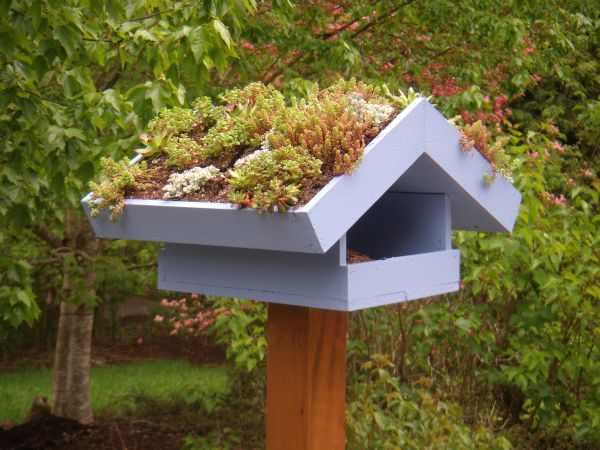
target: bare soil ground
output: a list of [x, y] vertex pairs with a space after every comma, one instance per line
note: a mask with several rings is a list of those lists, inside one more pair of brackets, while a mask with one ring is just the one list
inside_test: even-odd
[[0, 430], [0, 449], [12, 449], [16, 450], [35, 449], [118, 449], [176, 449], [181, 447], [183, 438], [194, 431], [159, 425], [142, 421], [114, 421], [101, 419], [88, 426], [83, 426], [72, 420], [54, 417], [48, 417], [37, 421], [23, 424], [4, 430]]

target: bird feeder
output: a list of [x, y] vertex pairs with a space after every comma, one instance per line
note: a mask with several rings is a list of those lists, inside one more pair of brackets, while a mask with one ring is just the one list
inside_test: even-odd
[[[398, 115], [367, 147], [355, 172], [332, 179], [305, 205], [282, 214], [257, 212], [230, 204], [177, 201], [128, 199], [121, 217], [114, 223], [106, 211], [90, 220], [97, 237], [165, 242], [159, 253], [158, 288], [176, 291], [270, 301], [268, 325], [267, 445], [270, 450], [289, 449], [340, 449], [344, 447], [345, 352], [347, 312], [451, 292], [459, 289], [460, 252], [451, 247], [451, 230], [511, 232], [522, 197], [509, 181], [498, 175], [490, 186], [483, 181], [483, 174], [493, 170], [481, 154], [462, 150], [459, 132], [425, 99], [417, 99]], [[351, 249], [369, 257], [370, 261], [348, 264], [347, 253]], [[89, 215], [88, 197], [82, 203]]]

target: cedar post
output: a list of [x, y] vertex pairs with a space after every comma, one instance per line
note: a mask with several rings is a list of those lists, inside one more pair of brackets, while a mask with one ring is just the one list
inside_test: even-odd
[[267, 450], [343, 450], [345, 446], [345, 383], [347, 312], [335, 311], [270, 303], [268, 309], [267, 337], [268, 341], [267, 374]]

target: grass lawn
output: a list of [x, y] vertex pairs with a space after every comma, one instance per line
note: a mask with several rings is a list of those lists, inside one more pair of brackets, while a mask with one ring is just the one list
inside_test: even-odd
[[[91, 390], [93, 410], [95, 414], [118, 414], [125, 411], [135, 410], [141, 399], [148, 400], [156, 404], [172, 402], [178, 400], [191, 404], [197, 403], [201, 408], [208, 409], [216, 405], [219, 399], [230, 391], [227, 368], [215, 366], [194, 367], [186, 361], [174, 360], [157, 360], [134, 364], [93, 368], [91, 372]], [[0, 374], [0, 423], [9, 420], [19, 422], [23, 420], [34, 398], [38, 395], [44, 395], [51, 401], [52, 378], [50, 368], [41, 369], [21, 369]]]

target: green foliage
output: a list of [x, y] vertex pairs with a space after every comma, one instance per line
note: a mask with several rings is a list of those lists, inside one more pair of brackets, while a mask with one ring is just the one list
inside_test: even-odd
[[253, 371], [265, 357], [267, 344], [265, 336], [265, 327], [267, 315], [267, 309], [264, 303], [234, 299], [216, 298], [214, 305], [215, 311], [228, 310], [229, 314], [219, 314], [210, 330], [215, 336], [218, 342], [227, 345], [226, 353], [228, 358], [233, 360], [237, 368], [249, 373]]
[[373, 115], [361, 114], [349, 107], [348, 93], [355, 92], [361, 96], [366, 105], [385, 104], [386, 100], [378, 95], [379, 89], [362, 83], [341, 81], [329, 88], [312, 94], [308, 99], [297, 102], [287, 109], [275, 120], [273, 132], [268, 135], [269, 144], [274, 148], [286, 146], [298, 146], [322, 162], [322, 173], [335, 176], [352, 171], [361, 157], [367, 140], [375, 136], [380, 130], [373, 121]]
[[158, 116], [151, 120], [148, 124], [148, 129], [150, 133], [155, 134], [165, 133], [171, 135], [179, 134], [191, 131], [195, 126], [197, 119], [192, 109], [177, 107], [171, 108], [162, 108]]
[[440, 393], [436, 398], [424, 386], [415, 388], [403, 386], [393, 374], [394, 364], [383, 355], [374, 355], [372, 359], [363, 363], [351, 386], [351, 397], [346, 411], [348, 431], [347, 449], [465, 449], [509, 449], [514, 448], [505, 437], [495, 437], [493, 433], [483, 428], [472, 428], [463, 422], [460, 406], [455, 403], [446, 401]]
[[[135, 151], [147, 158], [165, 153], [168, 155], [167, 164], [182, 167], [187, 162], [192, 159], [192, 153], [196, 148], [190, 148], [192, 142], [184, 136], [178, 137], [181, 134], [190, 132], [196, 125], [198, 119], [191, 109], [176, 107], [172, 108], [163, 108], [157, 116], [149, 122], [148, 126], [149, 134], [141, 134], [140, 139], [146, 147]], [[185, 155], [186, 152], [191, 155]]]
[[196, 159], [200, 157], [202, 149], [200, 145], [194, 140], [186, 136], [182, 136], [170, 140], [164, 147], [164, 151], [167, 156], [165, 163], [168, 166], [174, 166], [179, 168], [183, 168], [188, 166]]
[[[118, 161], [133, 148], [145, 123], [165, 107], [182, 105], [186, 100], [210, 93], [206, 90], [213, 72], [222, 73], [237, 56], [236, 45], [246, 18], [254, 13], [256, 5], [253, 1], [226, 0], [217, 2], [141, 1], [102, 2], [88, 1], [15, 0], [2, 3], [0, 18], [0, 133], [3, 143], [0, 164], [0, 228], [21, 232], [26, 227], [41, 225], [57, 234], [57, 240], [65, 242], [65, 211], [73, 209], [79, 213], [78, 220], [84, 220], [79, 202], [100, 165], [101, 156], [109, 156]], [[29, 323], [37, 314], [36, 303], [31, 301], [29, 280], [23, 278], [18, 282], [8, 282], [3, 290], [0, 313], [3, 317], [24, 318]], [[36, 272], [37, 292], [47, 293], [42, 283], [60, 285], [60, 273], [49, 282]], [[113, 186], [107, 194], [115, 194], [114, 213], [120, 209], [120, 187]], [[32, 233], [22, 238], [15, 232], [16, 239], [8, 245], [19, 245], [22, 240], [36, 238]], [[49, 245], [41, 259], [55, 259], [54, 251]], [[4, 279], [12, 262], [0, 267], [0, 276]], [[178, 154], [171, 161], [179, 165], [184, 159]], [[151, 143], [157, 147], [167, 143], [162, 141]], [[80, 222], [77, 229], [85, 228]]]
[[297, 198], [304, 186], [309, 186], [321, 173], [320, 169], [322, 162], [309, 154], [303, 148], [287, 146], [260, 153], [245, 164], [238, 168], [229, 172], [229, 182], [233, 187], [230, 197], [231, 201], [237, 204], [262, 210], [272, 211], [276, 208], [281, 213], [285, 212], [288, 207], [297, 203]]
[[394, 364], [386, 369], [407, 388], [423, 388], [423, 379], [434, 397], [444, 391], [444, 402], [458, 403], [467, 422], [498, 429], [506, 422], [513, 427], [503, 431], [514, 443], [533, 446], [567, 447], [575, 445], [594, 447], [599, 442], [600, 400], [595, 384], [600, 374], [596, 344], [600, 321], [597, 284], [600, 273], [598, 222], [599, 183], [585, 170], [572, 180], [565, 169], [579, 154], [553, 149], [553, 138], [532, 130], [525, 135], [511, 129], [512, 139], [505, 149], [519, 162], [515, 172], [515, 183], [523, 194], [523, 202], [515, 229], [510, 236], [469, 232], [455, 232], [455, 243], [461, 250], [463, 285], [462, 293], [439, 300], [358, 313], [354, 322], [349, 352], [355, 368], [378, 352], [387, 355]]
[[206, 436], [187, 436], [184, 440], [182, 449], [187, 450], [231, 450], [239, 448], [241, 444], [240, 439], [234, 430], [225, 427], [222, 433], [211, 432]]
[[[220, 105], [214, 106], [208, 97], [200, 97], [193, 104], [194, 109], [166, 108], [149, 124], [149, 134], [142, 134], [141, 138], [148, 147], [137, 151], [146, 158], [165, 153], [164, 165], [185, 168], [195, 163], [201, 167], [209, 165], [229, 170], [226, 180], [233, 188], [229, 193], [229, 199], [240, 206], [269, 211], [277, 210], [282, 213], [298, 202], [301, 193], [310, 191], [320, 178], [326, 180], [353, 170], [362, 156], [365, 146], [398, 111], [391, 103], [405, 107], [410, 97], [393, 97], [382, 88], [354, 80], [339, 81], [330, 87], [320, 91], [314, 86], [307, 99], [295, 102], [287, 108], [283, 95], [272, 86], [256, 82], [239, 89], [231, 89], [219, 94]], [[102, 174], [105, 180], [104, 185], [91, 184], [94, 199], [102, 198], [101, 188], [109, 196], [95, 206], [94, 212], [107, 206], [112, 208], [114, 218], [121, 211], [126, 190], [136, 184], [141, 187], [141, 177], [152, 178], [152, 173], [142, 174], [138, 168], [134, 177], [123, 161], [118, 166], [104, 162]], [[167, 198], [178, 198], [191, 193], [186, 191], [180, 195], [167, 194]], [[410, 100], [418, 95], [411, 91]], [[216, 184], [222, 177], [214, 177]]]
[[202, 142], [205, 158], [212, 162], [216, 162], [222, 166], [229, 167], [233, 162], [245, 149], [259, 147], [265, 133], [271, 129], [274, 119], [286, 105], [282, 95], [273, 86], [266, 86], [261, 83], [252, 83], [241, 89], [232, 89], [221, 94], [219, 98], [224, 105], [225, 112], [217, 119], [215, 125], [209, 129]]
[[1, 257], [0, 262], [0, 320], [7, 322], [16, 327], [25, 321], [30, 327], [40, 313], [40, 309], [36, 302], [32, 284], [31, 271], [32, 267], [24, 261], [14, 260]]

